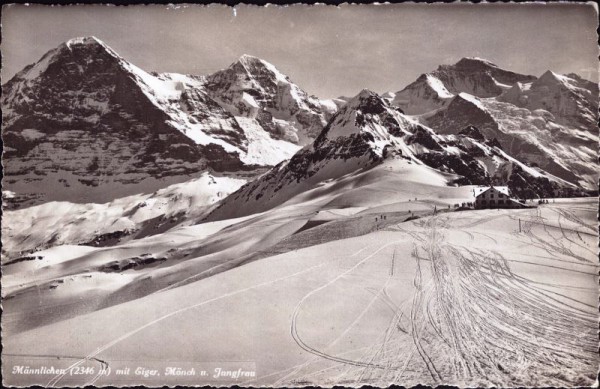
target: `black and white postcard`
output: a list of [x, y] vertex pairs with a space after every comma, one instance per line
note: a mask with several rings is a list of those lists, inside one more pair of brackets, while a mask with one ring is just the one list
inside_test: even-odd
[[292, 387], [453, 385], [460, 387], [585, 387], [598, 385], [598, 106], [598, 9], [595, 3], [398, 4], [257, 6], [253, 5], [5, 5], [2, 10], [2, 352], [3, 385], [17, 387], [147, 386]]

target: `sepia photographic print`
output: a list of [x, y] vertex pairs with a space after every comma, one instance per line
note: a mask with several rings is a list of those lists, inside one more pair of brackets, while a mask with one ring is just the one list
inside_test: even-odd
[[147, 386], [333, 387], [447, 385], [462, 387], [598, 387], [598, 350], [598, 9], [595, 3], [555, 3], [267, 5], [8, 5], [2, 8], [2, 350], [2, 381], [6, 387]]

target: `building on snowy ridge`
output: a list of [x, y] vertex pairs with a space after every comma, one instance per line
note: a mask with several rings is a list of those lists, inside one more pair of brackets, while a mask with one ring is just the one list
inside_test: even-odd
[[474, 191], [475, 201], [474, 205], [475, 209], [490, 208], [518, 208], [525, 207], [525, 205], [516, 199], [510, 197], [509, 190], [507, 186], [491, 186], [487, 187], [475, 188]]

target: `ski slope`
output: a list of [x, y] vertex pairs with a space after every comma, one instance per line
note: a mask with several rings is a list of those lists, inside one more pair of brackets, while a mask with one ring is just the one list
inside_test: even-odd
[[[392, 221], [396, 213], [380, 211], [375, 214], [390, 216], [369, 233], [305, 247], [253, 261], [218, 274], [153, 293], [134, 300], [23, 331], [14, 328], [5, 339], [4, 365], [16, 363], [29, 353], [51, 356], [38, 362], [59, 366], [96, 366], [96, 373], [80, 377], [58, 374], [42, 377], [4, 376], [10, 384], [34, 383], [53, 386], [115, 383], [114, 370], [131, 363], [154, 368], [162, 375], [121, 377], [119, 383], [154, 385], [177, 382], [216, 385], [331, 386], [335, 384], [386, 386], [393, 383], [405, 385], [512, 386], [588, 386], [594, 384], [598, 363], [596, 332], [597, 322], [596, 200], [565, 200], [532, 209], [443, 212], [411, 220]], [[216, 377], [211, 369], [206, 377], [177, 377], [163, 376], [171, 361], [181, 361], [200, 370], [226, 366], [237, 371], [238, 366], [254, 373], [254, 377]], [[374, 214], [356, 209], [348, 218], [362, 214], [373, 220]], [[112, 368], [113, 376], [100, 375], [102, 365]], [[127, 277], [136, 271], [131, 269], [120, 276]], [[237, 224], [252, 223], [252, 217]], [[327, 223], [314, 228], [327, 228]]]

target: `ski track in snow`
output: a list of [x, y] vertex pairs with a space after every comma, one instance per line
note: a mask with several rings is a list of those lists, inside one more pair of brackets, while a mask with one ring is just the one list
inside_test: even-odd
[[[104, 345], [99, 347], [85, 357], [77, 361], [66, 369], [66, 372], [78, 366], [91, 359], [95, 359], [96, 356], [117, 344], [151, 326], [166, 319], [192, 309], [200, 307], [213, 302], [237, 295], [241, 293], [292, 278], [311, 271], [317, 268], [324, 266], [330, 262], [324, 262], [289, 275], [255, 285], [228, 293], [169, 313], [147, 323], [126, 333], [110, 342]], [[55, 386], [64, 378], [66, 374], [58, 374], [51, 379], [46, 386]], [[89, 382], [83, 386], [93, 385], [99, 379], [101, 375], [97, 375]], [[366, 248], [362, 248], [351, 256], [357, 255]]]
[[[536, 266], [536, 273], [540, 268], [592, 276], [596, 265], [592, 260], [594, 251], [589, 242], [594, 230], [575, 210], [552, 206], [545, 206], [534, 209], [490, 212], [484, 216], [476, 212], [443, 213], [385, 227], [383, 234], [398, 234], [382, 246], [371, 240], [351, 254], [322, 262], [299, 271], [232, 291], [172, 311], [127, 331], [76, 360], [66, 371], [97, 360], [103, 367], [85, 383], [90, 386], [102, 379], [110, 361], [103, 361], [102, 353], [150, 327], [181, 314], [217, 302], [319, 270], [326, 276], [289, 306], [289, 336], [304, 356], [296, 363], [239, 384], [285, 386], [310, 385], [387, 386], [391, 384], [413, 385], [504, 386], [568, 386], [588, 383], [597, 363], [596, 320], [595, 307], [570, 295], [571, 291], [590, 289], [544, 279], [530, 279], [528, 273], [517, 272], [513, 266]], [[351, 312], [337, 328], [314, 318], [322, 306], [350, 295], [344, 288], [359, 288], [361, 298], [352, 299]], [[503, 218], [516, 227], [521, 220], [522, 230], [497, 234], [484, 224], [503, 222]], [[516, 251], [502, 251], [505, 242], [513, 242], [536, 251], [534, 255], [515, 258]], [[59, 386], [67, 374], [58, 374], [48, 381], [47, 386]], [[175, 285], [155, 293], [178, 293]], [[371, 330], [376, 334], [368, 337], [363, 332]]]
[[[288, 374], [275, 381], [275, 385], [292, 385], [328, 382], [332, 370], [342, 370], [333, 382], [355, 386], [366, 384], [384, 386], [394, 383], [414, 383], [467, 385], [485, 379], [497, 386], [519, 384], [528, 371], [536, 371], [546, 376], [554, 385], [567, 385], [570, 381], [564, 374], [554, 371], [557, 366], [574, 371], [589, 371], [595, 362], [595, 316], [580, 306], [587, 305], [541, 287], [534, 282], [513, 273], [506, 258], [500, 252], [454, 246], [444, 240], [444, 231], [454, 227], [443, 215], [427, 219], [425, 226], [428, 235], [413, 234], [417, 244], [412, 254], [418, 265], [414, 277], [415, 292], [409, 310], [408, 335], [403, 330], [404, 305], [394, 307], [390, 323], [382, 338], [360, 355], [354, 350], [332, 355], [326, 351], [349, 331], [366, 313], [377, 298], [383, 298], [390, 279], [385, 282], [359, 316], [344, 332], [324, 349], [319, 349], [300, 337], [298, 316], [304, 303], [313, 295], [324, 292], [328, 286], [357, 270], [360, 265], [395, 243], [389, 243], [327, 283], [311, 291], [298, 303], [292, 317], [291, 333], [299, 347], [315, 356], [302, 364], [287, 370]], [[554, 255], [565, 254], [561, 239], [553, 240], [526, 232], [533, 244], [556, 242], [547, 249]], [[581, 220], [568, 211], [551, 209], [556, 212], [569, 214], [568, 218], [587, 227]], [[323, 368], [322, 358], [335, 362], [333, 366]], [[429, 283], [423, 283], [424, 271], [430, 272]], [[427, 253], [425, 258], [419, 257], [419, 252]], [[572, 242], [562, 229], [563, 237]], [[568, 304], [560, 297], [570, 299]]]

